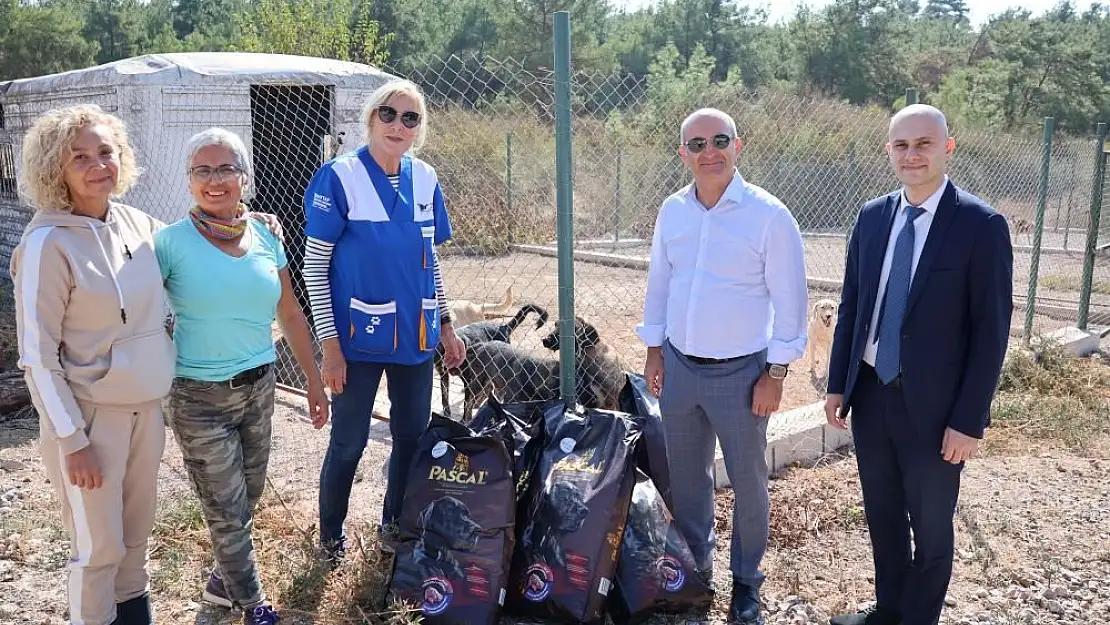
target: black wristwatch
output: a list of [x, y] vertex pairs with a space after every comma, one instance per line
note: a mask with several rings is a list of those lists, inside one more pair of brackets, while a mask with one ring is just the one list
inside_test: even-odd
[[766, 367], [766, 371], [770, 378], [778, 380], [782, 380], [786, 378], [788, 374], [788, 365], [784, 365], [771, 363], [767, 363]]

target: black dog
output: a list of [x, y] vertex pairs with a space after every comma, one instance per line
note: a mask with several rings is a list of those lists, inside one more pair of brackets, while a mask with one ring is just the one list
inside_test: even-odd
[[[619, 395], [626, 381], [621, 364], [611, 348], [603, 341], [596, 327], [580, 317], [576, 317], [574, 324], [574, 350], [576, 366], [576, 381], [578, 402], [587, 408], [597, 408], [615, 410], [619, 409]], [[553, 331], [542, 339], [543, 346], [552, 351], [558, 351], [560, 346], [559, 322], [556, 321]]]
[[463, 422], [467, 422], [471, 417], [471, 407], [481, 390], [465, 384], [467, 377], [463, 371], [472, 365], [467, 361], [471, 347], [478, 344], [492, 341], [510, 343], [511, 334], [524, 320], [528, 314], [535, 313], [537, 317], [535, 328], [541, 328], [548, 320], [548, 312], [542, 307], [532, 304], [528, 304], [521, 307], [515, 315], [508, 322], [483, 321], [467, 324], [456, 329], [456, 334], [467, 346], [467, 357], [459, 367], [449, 371], [443, 364], [443, 343], [438, 344], [434, 357], [434, 365], [439, 376], [443, 414], [451, 419], [449, 395], [450, 374], [464, 379], [464, 409]]
[[541, 501], [536, 514], [530, 525], [528, 532], [533, 552], [541, 556], [549, 566], [566, 567], [565, 551], [562, 544], [564, 537], [579, 531], [584, 526], [589, 510], [580, 491], [572, 482], [558, 481], [553, 483], [549, 492], [541, 495]]

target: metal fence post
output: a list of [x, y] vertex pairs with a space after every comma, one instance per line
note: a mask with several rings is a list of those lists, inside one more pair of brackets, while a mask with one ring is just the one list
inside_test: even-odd
[[561, 397], [568, 408], [573, 408], [576, 401], [574, 344], [574, 285], [573, 240], [572, 162], [571, 112], [570, 108], [571, 94], [570, 72], [571, 68], [570, 15], [567, 11], [554, 12], [555, 119], [556, 145], [557, 251], [558, 255], [559, 333], [561, 380]]
[[1106, 123], [1100, 122], [1097, 126], [1097, 135], [1095, 147], [1095, 171], [1092, 186], [1089, 221], [1085, 251], [1082, 284], [1078, 309], [1077, 328], [1087, 330], [1095, 257], [1095, 249], [1098, 235], [1106, 161], [1105, 147], [1107, 138], [1108, 128]]
[[620, 238], [621, 212], [621, 202], [622, 198], [621, 187], [622, 159], [622, 150], [618, 149], [616, 156], [616, 160], [615, 167], [616, 171], [615, 180], [615, 216], [614, 243], [619, 242]]
[[507, 213], [508, 243], [511, 245], [515, 243], [513, 230], [515, 222], [515, 216], [513, 212], [512, 179], [512, 134], [507, 132], [505, 137], [506, 155], [505, 186], [505, 192]]
[[1042, 165], [1038, 195], [1038, 200], [1033, 239], [1027, 298], [1025, 322], [1023, 335], [1026, 346], [1030, 343], [1035, 310], [1037, 285], [1039, 277], [1039, 261], [1041, 252], [1048, 183], [1050, 172], [1054, 126], [1054, 117], [1046, 117], [1044, 121], [1043, 136]]
[[906, 106], [914, 105], [918, 103], [918, 93], [917, 89], [912, 87], [906, 89], [905, 102]]

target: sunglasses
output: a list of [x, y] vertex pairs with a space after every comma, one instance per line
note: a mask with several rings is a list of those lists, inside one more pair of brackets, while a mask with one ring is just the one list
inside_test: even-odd
[[[399, 112], [394, 108], [387, 105], [382, 105], [377, 108], [377, 113], [380, 120], [386, 124], [391, 124], [396, 118]], [[404, 127], [411, 129], [416, 128], [420, 123], [421, 115], [414, 111], [407, 111], [400, 114], [401, 122]]]
[[[689, 140], [683, 144], [691, 153], [700, 153], [706, 148], [710, 140], [703, 137], [696, 137]], [[718, 150], [722, 150], [728, 147], [732, 142], [734, 138], [724, 134], [717, 134], [712, 139], [712, 145]]]

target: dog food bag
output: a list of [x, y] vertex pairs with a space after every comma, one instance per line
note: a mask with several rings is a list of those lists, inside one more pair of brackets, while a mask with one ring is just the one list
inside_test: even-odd
[[510, 454], [499, 436], [478, 436], [465, 425], [435, 414], [428, 429], [421, 439], [411, 468], [400, 518], [393, 573], [389, 588], [390, 596], [407, 601], [420, 607], [424, 623], [431, 625], [494, 624], [499, 620], [506, 594], [514, 539], [515, 491]]
[[621, 544], [614, 591], [607, 608], [615, 625], [629, 625], [643, 622], [654, 614], [680, 614], [688, 612], [707, 612], [712, 605], [713, 593], [698, 574], [692, 552], [675, 525], [670, 511], [652, 480], [644, 472], [637, 471], [637, 479]]
[[646, 379], [642, 376], [631, 372], [625, 372], [626, 382], [619, 396], [621, 411], [628, 413], [637, 421], [641, 429], [640, 443], [637, 452], [637, 467], [651, 478], [669, 510], [673, 510], [673, 503], [665, 435], [658, 399], [649, 390]]
[[510, 613], [565, 623], [601, 623], [604, 617], [604, 605], [611, 591], [619, 547], [634, 483], [634, 456], [639, 434], [636, 423], [621, 413], [598, 410], [565, 411], [559, 406], [546, 411], [545, 419], [548, 436], [537, 473], [535, 493], [523, 518], [525, 523], [515, 550], [507, 609]]
[[528, 487], [534, 482], [531, 478], [539, 462], [543, 449], [545, 437], [545, 424], [544, 419], [545, 409], [564, 405], [557, 401], [540, 401], [503, 404], [491, 396], [478, 411], [469, 426], [480, 435], [499, 435], [513, 457], [513, 472], [516, 485], [516, 500], [519, 506], [524, 502], [528, 494]]

